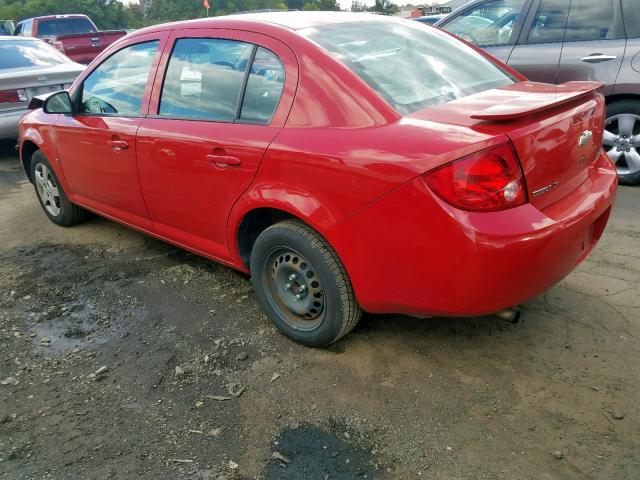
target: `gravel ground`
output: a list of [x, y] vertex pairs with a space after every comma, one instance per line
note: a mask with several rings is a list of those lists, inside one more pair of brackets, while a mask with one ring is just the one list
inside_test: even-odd
[[247, 277], [98, 217], [71, 230], [55, 226], [44, 216], [9, 144], [0, 144], [0, 478], [278, 479], [640, 479], [640, 214], [640, 188], [621, 188], [612, 219], [598, 247], [576, 271], [544, 295], [524, 305], [521, 323], [514, 325], [491, 318], [422, 320], [401, 316], [366, 316], [354, 332], [328, 350], [304, 348], [282, 337], [259, 310]]

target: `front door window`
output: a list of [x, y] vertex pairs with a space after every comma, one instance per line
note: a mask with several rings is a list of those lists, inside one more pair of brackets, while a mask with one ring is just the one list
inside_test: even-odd
[[134, 117], [141, 115], [142, 101], [150, 69], [159, 44], [156, 40], [130, 46], [119, 51], [99, 65], [84, 81], [79, 109], [80, 114], [112, 115]]

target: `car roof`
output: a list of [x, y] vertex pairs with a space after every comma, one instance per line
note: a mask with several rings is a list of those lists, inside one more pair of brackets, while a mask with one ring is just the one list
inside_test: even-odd
[[392, 17], [388, 17], [367, 13], [340, 12], [326, 11], [279, 11], [275, 12], [242, 13], [217, 17], [176, 22], [148, 27], [137, 32], [147, 33], [168, 28], [176, 29], [181, 27], [190, 28], [200, 28], [228, 26], [235, 22], [253, 22], [273, 25], [293, 30], [298, 30], [321, 25], [386, 19], [385, 20], [392, 21]]

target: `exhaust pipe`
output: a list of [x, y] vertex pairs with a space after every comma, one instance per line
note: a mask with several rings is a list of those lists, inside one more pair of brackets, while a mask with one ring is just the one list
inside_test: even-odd
[[492, 315], [493, 317], [498, 319], [507, 321], [513, 324], [518, 324], [520, 317], [520, 309], [516, 306], [497, 312]]

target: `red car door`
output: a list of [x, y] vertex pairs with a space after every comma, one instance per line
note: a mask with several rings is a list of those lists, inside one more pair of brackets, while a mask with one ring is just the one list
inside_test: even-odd
[[273, 38], [253, 33], [220, 29], [191, 29], [172, 33], [157, 75], [147, 117], [143, 121], [137, 134], [138, 158], [143, 195], [156, 233], [169, 240], [218, 259], [229, 258], [226, 236], [227, 219], [234, 203], [252, 181], [266, 149], [282, 127], [292, 103], [298, 72], [294, 55], [285, 45]]
[[151, 229], [151, 224], [144, 203], [140, 186], [136, 161], [136, 132], [146, 113], [156, 67], [160, 60], [162, 48], [169, 33], [162, 32], [137, 37], [114, 53], [85, 75], [72, 93], [76, 106], [76, 113], [72, 115], [61, 115], [56, 124], [58, 151], [64, 174], [69, 186], [72, 200], [91, 209], [144, 229]]

